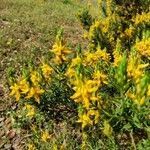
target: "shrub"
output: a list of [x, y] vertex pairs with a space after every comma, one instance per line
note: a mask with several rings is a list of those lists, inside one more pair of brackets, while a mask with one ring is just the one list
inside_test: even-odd
[[[83, 49], [79, 46], [74, 52], [71, 48], [67, 47], [62, 35], [62, 29], [58, 33], [53, 48], [49, 51], [53, 55], [51, 60], [44, 60], [39, 68], [34, 66], [21, 75], [20, 79], [15, 80], [11, 87], [11, 95], [15, 96], [17, 101], [22, 103], [22, 107], [26, 110], [26, 117], [30, 117], [32, 124], [37, 122], [31, 119], [35, 117], [35, 109], [46, 116], [51, 109], [56, 113], [64, 107], [69, 114], [73, 114], [74, 122], [80, 124], [82, 142], [79, 146], [83, 149], [90, 149], [90, 147], [96, 149], [100, 148], [107, 149], [119, 149], [127, 146], [136, 149], [137, 142], [142, 143], [143, 139], [148, 140], [150, 132], [149, 127], [150, 123], [149, 121], [150, 113], [149, 109], [150, 91], [149, 61], [150, 59], [150, 30], [149, 32], [150, 21], [148, 7], [148, 0], [134, 0], [130, 1], [126, 0], [122, 1], [112, 0], [99, 0], [99, 7], [100, 15], [93, 19], [91, 17], [88, 11], [85, 11], [79, 15], [83, 25], [86, 29], [85, 38], [88, 38], [89, 43], [86, 49]], [[143, 144], [139, 144], [139, 148]], [[123, 138], [129, 136], [130, 138]]]

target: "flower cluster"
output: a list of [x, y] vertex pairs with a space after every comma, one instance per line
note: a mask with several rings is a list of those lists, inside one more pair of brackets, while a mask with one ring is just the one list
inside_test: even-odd
[[26, 98], [24, 99], [29, 99], [34, 98], [36, 102], [40, 103], [40, 97], [44, 92], [44, 91], [41, 87], [42, 77], [43, 75], [44, 79], [50, 79], [50, 75], [52, 74], [53, 69], [47, 64], [42, 64], [41, 68], [40, 66], [42, 72], [41, 74], [37, 71], [34, 70], [30, 71], [29, 75], [25, 77], [22, 77], [10, 87], [11, 91], [10, 95], [12, 96], [14, 95], [17, 101], [22, 97]]

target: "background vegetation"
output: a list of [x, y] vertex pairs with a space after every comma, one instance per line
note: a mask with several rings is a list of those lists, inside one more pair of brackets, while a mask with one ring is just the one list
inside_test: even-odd
[[[150, 46], [150, 34], [149, 29], [150, 25], [149, 10], [148, 6], [149, 0], [138, 0], [127, 1], [108, 0], [90, 1], [86, 2], [65, 0], [55, 1], [44, 1], [40, 0], [36, 1], [20, 1], [16, 0], [14, 1], [3, 1], [1, 7], [1, 32], [0, 36], [1, 64], [1, 74], [2, 84], [1, 88], [2, 106], [6, 105], [2, 115], [6, 117], [10, 117], [12, 121], [12, 129], [5, 133], [7, 135], [2, 137], [2, 149], [9, 145], [3, 144], [8, 139], [13, 139], [16, 134], [20, 134], [26, 138], [22, 139], [27, 142], [21, 147], [24, 149], [55, 149], [53, 150], [76, 149], [94, 150], [103, 149], [150, 149], [150, 136], [150, 117], [149, 105], [150, 95], [150, 78], [149, 74]], [[17, 102], [14, 104], [13, 96]], [[9, 148], [14, 147], [13, 143]], [[8, 108], [8, 103], [12, 108]]]

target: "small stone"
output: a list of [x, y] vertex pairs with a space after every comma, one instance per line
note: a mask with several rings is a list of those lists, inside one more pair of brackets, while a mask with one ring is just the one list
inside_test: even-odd
[[0, 138], [5, 135], [5, 131], [4, 130], [0, 130]]
[[4, 121], [4, 117], [2, 118], [0, 118], [0, 122]]
[[15, 136], [16, 135], [15, 131], [11, 130], [7, 133], [7, 135], [9, 139], [13, 139]]
[[0, 143], [0, 149], [2, 149], [2, 148], [6, 142], [1, 140]]
[[15, 143], [15, 144], [12, 145], [12, 148], [15, 150], [17, 150], [19, 146], [19, 145]]
[[10, 150], [12, 146], [11, 144], [5, 144], [4, 147], [6, 150]]
[[10, 117], [9, 119], [8, 117], [5, 121], [5, 124], [9, 124], [11, 121]]
[[3, 96], [4, 92], [2, 86], [0, 84], [0, 96]]
[[1, 122], [0, 125], [0, 127], [3, 127], [4, 126], [4, 122]]
[[12, 124], [10, 123], [6, 125], [7, 130], [10, 130], [12, 126]]
[[15, 104], [11, 106], [12, 110], [16, 110], [17, 108], [17, 104]]

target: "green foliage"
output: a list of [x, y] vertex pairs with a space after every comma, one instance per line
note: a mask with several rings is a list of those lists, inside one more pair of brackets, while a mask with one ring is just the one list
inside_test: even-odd
[[[13, 81], [10, 87], [11, 91], [10, 95], [14, 96], [18, 102], [20, 108], [13, 115], [21, 127], [27, 127], [32, 134], [31, 143], [38, 149], [46, 149], [47, 146], [50, 149], [84, 149], [88, 150], [93, 149], [122, 149], [127, 148], [132, 149], [149, 147], [148, 143], [150, 132], [149, 125], [150, 127], [149, 117], [150, 111], [149, 107], [150, 103], [150, 92], [149, 59], [150, 53], [149, 14], [147, 4], [148, 1], [138, 1], [134, 0], [130, 1], [126, 0], [122, 1], [112, 0], [100, 0], [99, 5], [100, 15], [93, 19], [88, 10], [86, 9], [78, 15], [82, 25], [85, 30], [85, 36], [88, 40], [88, 45], [84, 50], [80, 44], [76, 51], [69, 47], [63, 36], [62, 30], [57, 31], [55, 42], [50, 51], [51, 56], [42, 58], [37, 66], [32, 62], [27, 69], [22, 69], [22, 73], [13, 77]], [[60, 132], [56, 132], [56, 124], [61, 125], [62, 122], [64, 128], [60, 128]], [[8, 72], [10, 78], [14, 71], [10, 69]], [[73, 137], [75, 141], [68, 139]], [[8, 43], [13, 43], [11, 39]], [[74, 134], [70, 135], [73, 130]], [[60, 133], [58, 137], [56, 133]]]
[[89, 11], [86, 7], [86, 9], [84, 9], [78, 13], [78, 18], [80, 21], [84, 29], [89, 30], [89, 29], [92, 24], [93, 19], [91, 15], [90, 16]]

